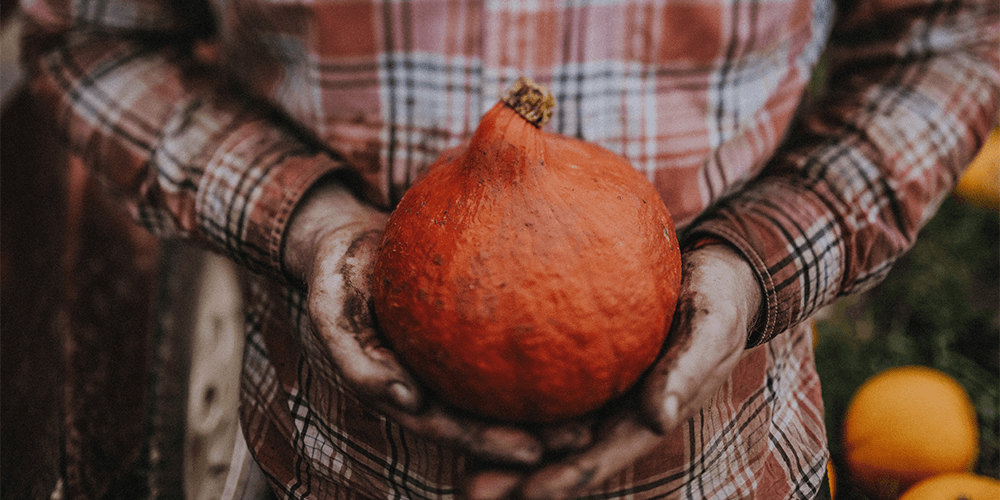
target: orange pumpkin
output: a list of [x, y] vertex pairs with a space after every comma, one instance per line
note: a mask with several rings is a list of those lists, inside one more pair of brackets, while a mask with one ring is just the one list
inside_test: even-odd
[[828, 480], [830, 491], [830, 496], [831, 500], [836, 498], [836, 491], [837, 481], [836, 470], [834, 465], [832, 461], [829, 461], [827, 465], [827, 470]]
[[906, 491], [898, 500], [995, 500], [1000, 499], [1000, 480], [967, 472], [942, 474], [921, 481]]
[[624, 159], [596, 145], [539, 130], [551, 112], [552, 95], [529, 80], [521, 78], [485, 116], [469, 142], [445, 153], [403, 197], [387, 223], [374, 269], [374, 308], [380, 327], [399, 355], [426, 384], [455, 406], [483, 416], [509, 421], [548, 422], [585, 414], [626, 391], [655, 360], [665, 338], [675, 308], [680, 280], [680, 253], [672, 219], [654, 187]]
[[903, 366], [884, 371], [870, 378], [856, 391], [849, 404], [843, 424], [843, 454], [852, 480], [872, 496], [881, 499], [894, 499], [904, 490], [918, 481], [943, 473], [965, 471], [970, 469], [978, 455], [979, 431], [975, 409], [968, 395], [960, 384], [945, 373], [924, 366]]
[[983, 146], [964, 172], [954, 190], [955, 194], [960, 198], [972, 204], [985, 208], [1000, 209], [1000, 125], [992, 130]]

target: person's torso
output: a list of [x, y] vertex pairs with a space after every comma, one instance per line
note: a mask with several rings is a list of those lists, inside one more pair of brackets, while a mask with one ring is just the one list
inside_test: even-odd
[[549, 87], [558, 102], [547, 130], [593, 141], [625, 157], [654, 183], [680, 226], [761, 169], [781, 141], [824, 44], [832, 13], [827, 0], [749, 0], [611, 1], [496, 0], [492, 1], [418, 0], [406, 2], [345, 1], [215, 0], [222, 32], [226, 65], [258, 95], [272, 101], [323, 143], [344, 156], [383, 198], [381, 203], [395, 203], [419, 172], [447, 149], [470, 137], [483, 113], [494, 104], [505, 87], [524, 74]]

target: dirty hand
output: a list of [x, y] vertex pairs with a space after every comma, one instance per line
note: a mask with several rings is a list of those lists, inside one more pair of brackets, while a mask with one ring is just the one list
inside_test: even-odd
[[601, 483], [654, 448], [664, 436], [691, 417], [710, 400], [730, 375], [744, 351], [747, 334], [757, 314], [761, 298], [760, 287], [753, 271], [743, 257], [727, 245], [712, 244], [683, 255], [683, 276], [678, 305], [663, 354], [636, 392], [636, 400], [620, 402], [616, 409], [590, 422], [573, 422], [552, 430], [547, 434], [554, 437], [548, 449], [559, 448], [553, 460], [544, 460], [537, 466], [518, 469], [495, 464], [478, 464], [466, 481], [466, 492], [471, 499], [495, 499], [513, 497], [529, 499], [558, 499], [569, 498]]
[[541, 444], [527, 432], [508, 426], [497, 426], [451, 413], [438, 401], [424, 392], [411, 373], [403, 367], [376, 328], [370, 305], [370, 279], [380, 237], [387, 220], [387, 215], [358, 201], [351, 193], [333, 180], [312, 188], [295, 210], [286, 233], [283, 255], [286, 272], [306, 286], [308, 293], [308, 309], [314, 332], [350, 390], [364, 402], [410, 430], [431, 438], [457, 445], [475, 456], [504, 463], [533, 463], [541, 457]]

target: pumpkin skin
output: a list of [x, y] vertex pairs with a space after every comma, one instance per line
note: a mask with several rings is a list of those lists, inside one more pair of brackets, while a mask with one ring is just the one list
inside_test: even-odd
[[1000, 497], [1000, 483], [997, 479], [968, 472], [958, 472], [942, 474], [920, 481], [906, 491], [898, 500], [995, 500]]
[[591, 143], [543, 132], [502, 100], [485, 114], [470, 142], [444, 153], [402, 198], [388, 221], [373, 270], [373, 305], [379, 326], [402, 360], [433, 390], [452, 405], [484, 417], [517, 422], [550, 422], [588, 413], [626, 391], [657, 358], [672, 319], [680, 283], [680, 253], [672, 219], [654, 187], [624, 159]]

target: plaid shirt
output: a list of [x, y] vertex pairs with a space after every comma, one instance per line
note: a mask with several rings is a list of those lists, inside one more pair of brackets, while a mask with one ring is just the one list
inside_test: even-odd
[[[24, 49], [34, 74], [33, 87], [73, 148], [144, 225], [159, 235], [188, 237], [227, 254], [256, 273], [247, 275], [247, 343], [240, 410], [248, 443], [279, 493], [290, 498], [450, 498], [465, 460], [458, 451], [423, 440], [359, 404], [342, 386], [309, 329], [301, 291], [287, 285], [280, 267], [280, 246], [290, 212], [308, 185], [344, 166], [362, 174], [371, 202], [388, 209], [437, 154], [469, 137], [483, 113], [514, 78], [527, 74], [552, 89], [558, 104], [548, 129], [596, 142], [626, 157], [655, 184], [689, 242], [708, 237], [725, 239], [743, 252], [758, 274], [766, 307], [741, 362], [712, 402], [647, 456], [590, 493], [590, 498], [808, 498], [816, 493], [827, 458], [820, 391], [804, 321], [822, 305], [875, 285], [913, 241], [996, 120], [999, 106], [998, 3], [993, 0], [876, 0], [833, 4], [831, 0], [533, 1], [375, 1], [187, 0], [21, 0], [32, 24]], [[799, 106], [823, 51], [829, 89], [813, 106]], [[196, 55], [204, 38], [219, 44], [211, 65]]]

